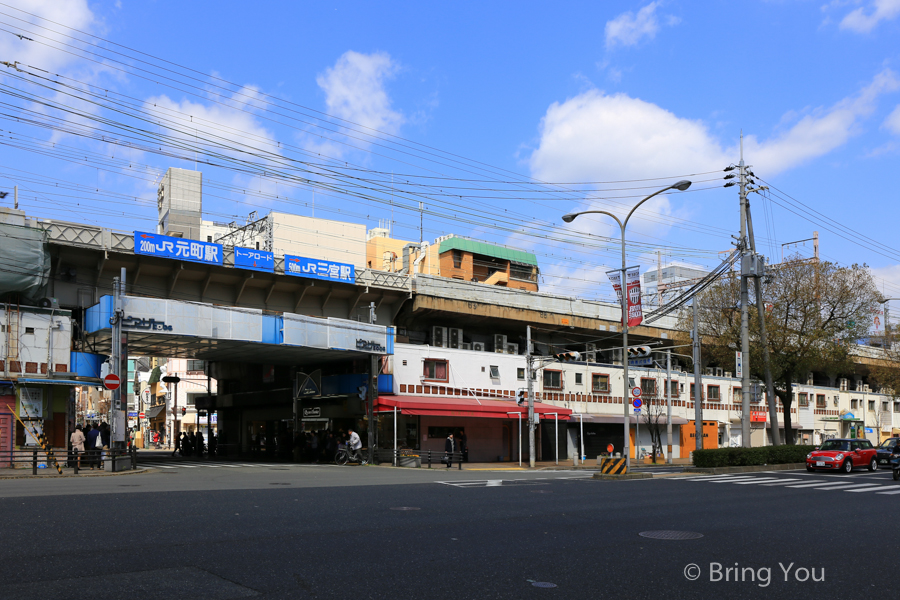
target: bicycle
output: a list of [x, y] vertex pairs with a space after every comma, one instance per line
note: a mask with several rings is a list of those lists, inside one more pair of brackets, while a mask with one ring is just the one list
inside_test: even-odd
[[335, 457], [335, 464], [342, 466], [346, 465], [349, 461], [359, 462], [360, 465], [366, 465], [368, 461], [363, 454], [362, 449], [355, 451], [350, 449], [344, 444], [339, 444]]

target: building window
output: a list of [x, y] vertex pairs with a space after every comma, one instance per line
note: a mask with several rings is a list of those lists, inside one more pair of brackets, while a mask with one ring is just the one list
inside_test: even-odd
[[256, 243], [256, 250], [259, 250], [260, 246], [260, 244], [258, 240]]
[[707, 386], [707, 399], [710, 401], [718, 401], [720, 398], [720, 386], [715, 385]]
[[583, 385], [582, 380], [582, 373], [576, 373], [575, 376], [575, 384], [578, 385]]
[[857, 407], [858, 403], [857, 399], [851, 399], [851, 409], [856, 409]]
[[431, 360], [425, 359], [423, 365], [424, 363], [423, 375], [425, 379], [441, 381], [448, 381], [448, 361], [444, 360]]
[[806, 393], [800, 393], [798, 394], [799, 398], [799, 406], [802, 407], [807, 407], [808, 405], [808, 394]]
[[535, 269], [529, 265], [515, 263], [511, 263], [510, 268], [510, 274], [512, 278], [521, 280], [536, 281]]
[[186, 370], [190, 372], [192, 371], [197, 372], [204, 372], [206, 363], [202, 360], [187, 360]]
[[696, 397], [695, 392], [696, 392], [695, 387], [695, 383], [691, 383], [690, 386], [690, 398], [692, 401], [696, 401]]
[[543, 385], [545, 389], [554, 389], [558, 390], [562, 389], [562, 384], [561, 371], [557, 370], [544, 370], [543, 379]]
[[602, 374], [592, 374], [592, 392], [597, 393], [609, 393], [609, 376]]
[[873, 411], [874, 411], [875, 407], [875, 402], [874, 400], [870, 400], [869, 402], [868, 400], [868, 410]]
[[210, 234], [208, 237], [207, 235], [207, 241], [208, 243], [212, 243], [213, 242], [213, 238]]
[[651, 378], [641, 378], [641, 388], [643, 396], [655, 396], [657, 391], [656, 380]]
[[499, 366], [490, 366], [490, 377], [493, 378], [498, 378], [500, 377]]
[[826, 408], [826, 399], [825, 395], [821, 394], [820, 394], [816, 396], [816, 407], [819, 408]]
[[517, 368], [517, 379], [520, 380], [525, 380], [525, 368]]
[[458, 250], [452, 250], [453, 266], [454, 268], [458, 269], [462, 267], [462, 252]]
[[887, 412], [889, 412], [889, 404], [887, 401], [883, 401], [885, 402], [882, 402], [882, 411]]
[[670, 395], [671, 397], [675, 397], [679, 396], [679, 382], [671, 379], [670, 384]]

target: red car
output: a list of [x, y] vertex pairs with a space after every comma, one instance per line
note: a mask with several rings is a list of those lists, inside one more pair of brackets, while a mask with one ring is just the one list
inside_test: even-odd
[[807, 455], [807, 471], [824, 470], [841, 470], [846, 473], [850, 473], [854, 467], [861, 467], [866, 466], [871, 471], [875, 471], [877, 467], [877, 449], [867, 439], [831, 439], [826, 441], [816, 450]]

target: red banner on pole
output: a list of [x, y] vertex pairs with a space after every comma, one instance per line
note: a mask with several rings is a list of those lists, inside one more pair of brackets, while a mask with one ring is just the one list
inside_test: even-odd
[[641, 297], [640, 274], [639, 267], [635, 267], [626, 271], [626, 291], [628, 302], [628, 327], [635, 327], [640, 325], [643, 319], [642, 312]]

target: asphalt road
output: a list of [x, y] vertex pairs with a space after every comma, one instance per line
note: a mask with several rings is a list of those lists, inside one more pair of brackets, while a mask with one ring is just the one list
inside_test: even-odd
[[[49, 600], [92, 597], [225, 599], [238, 598], [453, 598], [765, 598], [896, 597], [893, 568], [898, 527], [893, 516], [900, 507], [900, 486], [885, 472], [844, 475], [785, 472], [709, 477], [668, 477], [620, 482], [590, 481], [584, 472], [496, 472], [289, 465], [211, 466], [185, 461], [181, 466], [144, 474], [110, 477], [0, 481], [0, 599]], [[655, 530], [701, 533], [697, 539], [661, 540], [638, 535]]]

